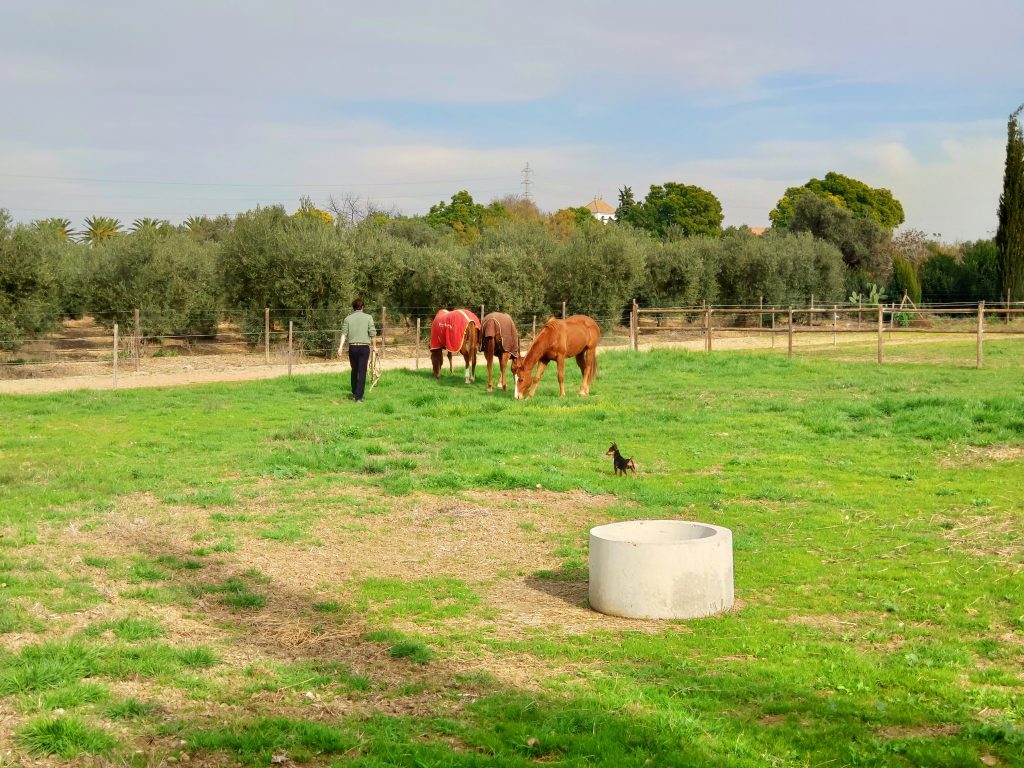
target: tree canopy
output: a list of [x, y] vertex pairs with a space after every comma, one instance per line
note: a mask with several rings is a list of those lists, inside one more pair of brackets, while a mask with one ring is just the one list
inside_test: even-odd
[[1019, 117], [1024, 108], [1022, 104], [1010, 117], [1008, 123], [1008, 135], [1003, 190], [999, 203], [996, 242], [999, 252], [1000, 297], [1015, 301], [1024, 299], [1024, 136], [1019, 121]]
[[786, 229], [794, 233], [809, 232], [818, 238], [833, 244], [839, 249], [848, 268], [855, 273], [859, 272], [876, 281], [887, 279], [891, 266], [891, 255], [887, 246], [889, 239], [888, 232], [870, 218], [858, 218], [848, 209], [837, 205], [825, 198], [812, 194], [804, 194], [796, 198], [790, 223]]
[[620, 222], [644, 229], [663, 238], [678, 236], [720, 235], [723, 218], [721, 203], [713, 193], [699, 187], [667, 181], [664, 185], [652, 185], [645, 200], [636, 203], [631, 187], [624, 187], [619, 193], [619, 205], [616, 211], [616, 218]]
[[835, 172], [828, 172], [823, 179], [813, 178], [801, 187], [789, 187], [769, 215], [774, 228], [790, 229], [797, 201], [804, 195], [813, 194], [851, 212], [855, 218], [870, 219], [883, 228], [890, 230], [904, 222], [904, 212], [901, 203], [894, 198], [890, 190], [883, 188], [873, 188], [861, 181]]
[[436, 229], [453, 231], [464, 242], [470, 241], [479, 235], [486, 222], [503, 217], [506, 213], [500, 203], [495, 202], [487, 206], [475, 202], [468, 191], [462, 190], [452, 195], [450, 204], [442, 201], [431, 207], [426, 217], [428, 223]]

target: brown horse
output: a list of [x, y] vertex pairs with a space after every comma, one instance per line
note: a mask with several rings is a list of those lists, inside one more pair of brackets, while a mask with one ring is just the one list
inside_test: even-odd
[[431, 340], [430, 347], [432, 367], [435, 378], [440, 378], [444, 352], [447, 352], [450, 374], [452, 371], [452, 352], [461, 352], [465, 362], [465, 383], [475, 382], [475, 368], [479, 346], [480, 321], [475, 314], [468, 310], [460, 309], [451, 311], [440, 309], [431, 324]]
[[507, 391], [506, 376], [506, 366], [510, 358], [515, 359], [520, 358], [520, 343], [518, 330], [514, 321], [508, 314], [497, 312], [487, 313], [483, 319], [482, 326], [482, 349], [485, 355], [487, 370], [487, 392], [493, 391], [493, 363], [497, 356], [499, 362], [500, 378], [499, 385], [503, 391]]
[[[533, 396], [548, 363], [556, 360], [559, 385], [560, 397], [565, 396], [564, 369], [566, 357], [575, 357], [582, 374], [582, 381], [579, 393], [582, 397], [589, 395], [590, 384], [596, 376], [597, 368], [596, 353], [601, 334], [597, 323], [590, 317], [583, 315], [574, 315], [564, 320], [553, 318], [548, 321], [533, 341], [526, 357], [512, 362], [512, 369], [516, 383], [515, 398], [519, 399]], [[537, 376], [533, 379], [533, 369], [539, 365]]]

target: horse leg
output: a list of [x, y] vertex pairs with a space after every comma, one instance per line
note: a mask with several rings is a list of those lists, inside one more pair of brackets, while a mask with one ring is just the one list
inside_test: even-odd
[[466, 384], [470, 384], [473, 379], [471, 375], [470, 360], [470, 352], [464, 348], [462, 351], [465, 367], [464, 379]]
[[500, 372], [500, 380], [499, 385], [503, 391], [507, 391], [506, 374], [506, 368], [509, 358], [509, 353], [502, 353], [499, 360]]
[[487, 370], [487, 392], [493, 392], [492, 375], [492, 370], [494, 357], [493, 342], [490, 345], [485, 339], [484, 348], [484, 353]]
[[528, 393], [527, 397], [533, 397], [534, 394], [539, 384], [547, 365], [547, 362], [541, 361], [538, 366], [538, 371], [537, 376], [532, 385]]
[[449, 365], [449, 370], [451, 376], [453, 372], [452, 353], [448, 350], [447, 354]]
[[563, 356], [559, 356], [556, 361], [557, 365], [557, 374], [559, 385], [559, 397], [564, 397], [565, 395], [564, 379], [565, 365], [565, 361]]
[[588, 370], [589, 370], [587, 358], [587, 350], [584, 350], [575, 357], [577, 363], [580, 369], [582, 377], [582, 382], [579, 392], [580, 396], [587, 396], [589, 392]]

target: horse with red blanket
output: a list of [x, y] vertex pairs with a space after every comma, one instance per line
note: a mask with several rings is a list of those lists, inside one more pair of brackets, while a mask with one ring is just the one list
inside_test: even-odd
[[493, 391], [493, 363], [495, 358], [499, 360], [500, 378], [500, 386], [502, 390], [507, 391], [505, 372], [509, 358], [516, 359], [520, 357], [520, 342], [518, 330], [514, 321], [508, 314], [497, 312], [490, 312], [483, 318], [482, 327], [482, 348], [485, 356], [487, 368], [487, 392]]
[[[515, 399], [532, 397], [548, 363], [554, 360], [557, 364], [560, 397], [565, 397], [564, 376], [565, 357], [575, 357], [583, 376], [579, 395], [588, 396], [590, 384], [596, 376], [597, 366], [596, 353], [601, 334], [599, 327], [593, 319], [584, 315], [574, 315], [564, 320], [553, 318], [549, 320], [535, 338], [525, 358], [513, 361], [512, 368], [516, 383]], [[539, 365], [537, 377], [533, 380], [533, 370]]]
[[461, 353], [466, 363], [465, 382], [468, 384], [475, 380], [475, 369], [481, 324], [477, 316], [469, 310], [461, 309], [451, 311], [440, 309], [431, 324], [430, 344], [432, 368], [434, 377], [439, 379], [443, 361], [443, 354], [447, 352], [450, 372], [452, 372], [452, 352]]

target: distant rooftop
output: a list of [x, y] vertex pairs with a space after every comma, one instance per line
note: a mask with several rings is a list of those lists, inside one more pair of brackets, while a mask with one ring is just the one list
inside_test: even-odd
[[584, 207], [594, 213], [614, 214], [616, 210], [601, 198], [598, 197], [587, 203]]

